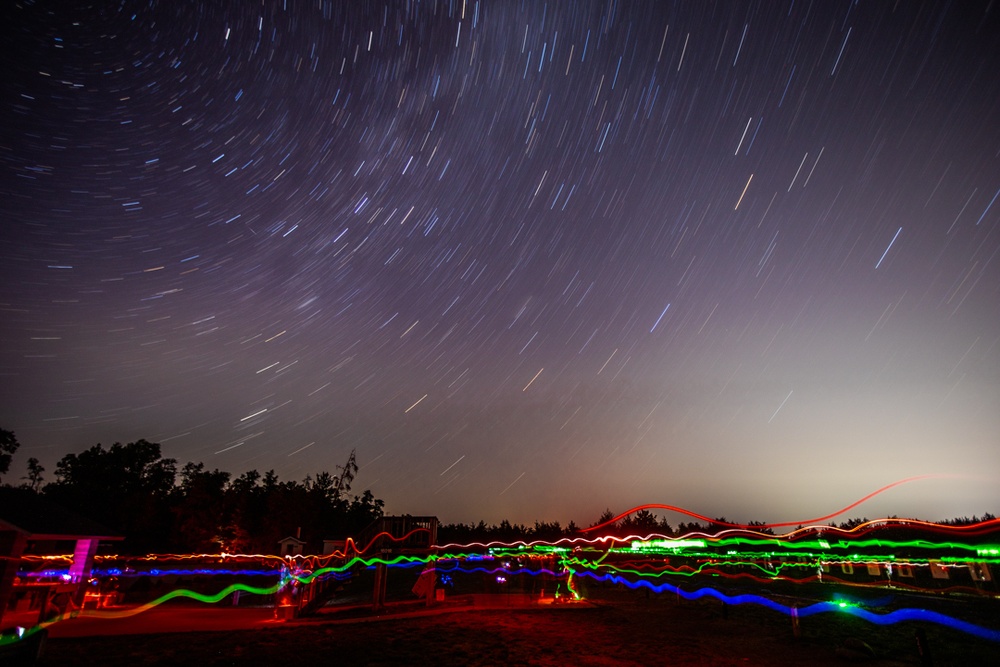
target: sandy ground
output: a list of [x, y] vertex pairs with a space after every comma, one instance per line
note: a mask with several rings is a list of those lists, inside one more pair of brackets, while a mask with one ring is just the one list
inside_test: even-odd
[[[248, 630], [210, 631], [211, 624], [200, 625], [205, 631], [47, 639], [39, 665], [267, 665], [280, 664], [387, 665], [842, 665], [856, 663], [876, 665], [952, 665], [999, 664], [1000, 645], [932, 624], [910, 622], [881, 627], [844, 614], [824, 614], [801, 619], [799, 637], [795, 637], [790, 617], [755, 605], [725, 606], [716, 600], [689, 601], [666, 595], [646, 597], [642, 592], [612, 589], [591, 592], [588, 604], [537, 605], [499, 609], [472, 608], [458, 604], [429, 610], [411, 604], [383, 614], [332, 614], [285, 624], [258, 618]], [[995, 600], [973, 609], [974, 621], [991, 628], [1000, 627]], [[921, 655], [914, 635], [919, 628], [926, 634], [926, 653]], [[863, 656], [860, 641], [871, 648], [876, 657]]]

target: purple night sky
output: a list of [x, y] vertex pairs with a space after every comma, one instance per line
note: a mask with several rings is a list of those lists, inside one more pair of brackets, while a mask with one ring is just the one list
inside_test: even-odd
[[233, 472], [273, 469], [284, 480], [335, 469], [355, 447], [360, 470], [354, 485], [385, 500], [387, 513], [436, 514], [444, 521], [593, 522], [606, 507], [616, 512], [650, 501], [737, 520], [792, 521], [828, 513], [904, 476], [942, 475], [893, 489], [848, 515], [943, 518], [1000, 511], [1000, 7], [990, 2], [435, 2], [20, 2], [3, 9], [4, 74], [0, 152], [0, 427], [15, 431], [22, 445], [4, 482], [19, 483], [28, 456], [40, 459], [51, 482], [57, 459], [100, 442], [160, 441], [165, 456]]

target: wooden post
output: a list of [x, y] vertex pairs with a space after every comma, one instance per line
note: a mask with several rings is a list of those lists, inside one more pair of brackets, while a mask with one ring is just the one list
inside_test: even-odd
[[382, 610], [385, 606], [387, 575], [387, 566], [383, 563], [376, 564], [373, 600], [373, 610], [377, 612]]

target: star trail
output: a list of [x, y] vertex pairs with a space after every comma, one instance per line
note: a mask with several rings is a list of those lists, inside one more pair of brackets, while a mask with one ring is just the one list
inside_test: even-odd
[[820, 513], [905, 476], [941, 475], [885, 494], [860, 512], [939, 519], [997, 510], [1000, 431], [1000, 12], [991, 2], [539, 2], [495, 0], [380, 2], [20, 2], [4, 8], [0, 263], [0, 423], [23, 443], [4, 482], [17, 483], [29, 455], [40, 459], [51, 482], [57, 459], [95, 444], [146, 439], [163, 444], [163, 455], [233, 472], [274, 470], [283, 480], [333, 470], [357, 449], [357, 488], [370, 488], [390, 513], [435, 514], [445, 521], [593, 521], [607, 507], [617, 512], [645, 502], [678, 504], [730, 519], [775, 521]]

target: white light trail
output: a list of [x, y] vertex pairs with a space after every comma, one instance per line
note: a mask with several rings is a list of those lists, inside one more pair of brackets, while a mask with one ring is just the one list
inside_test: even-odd
[[875, 266], [875, 269], [878, 269], [879, 267], [900, 233], [902, 228], [900, 227], [892, 239], [881, 257]]

